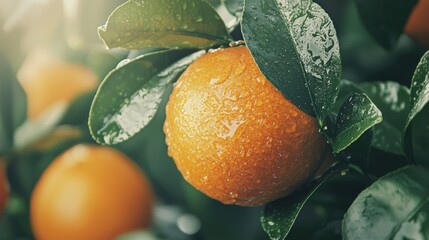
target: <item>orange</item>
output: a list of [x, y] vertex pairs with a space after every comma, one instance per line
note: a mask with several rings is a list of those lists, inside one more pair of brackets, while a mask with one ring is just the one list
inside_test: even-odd
[[420, 0], [415, 7], [410, 16], [406, 24], [404, 31], [417, 42], [423, 46], [429, 48], [429, 0]]
[[129, 231], [141, 228], [146, 228], [150, 225], [152, 212], [152, 196], [149, 184], [144, 175], [134, 163], [119, 151], [106, 147], [86, 145], [77, 145], [68, 150], [54, 160], [51, 165], [47, 168], [38, 182], [32, 194], [30, 205], [31, 222], [35, 237], [39, 240], [74, 240], [78, 239], [85, 240], [108, 240]]
[[55, 104], [66, 104], [82, 93], [92, 90], [97, 86], [98, 80], [96, 75], [92, 71], [81, 64], [68, 62], [56, 58], [44, 52], [38, 51], [28, 55], [28, 56], [18, 72], [18, 79], [22, 86], [27, 96], [28, 108], [28, 115], [29, 119], [33, 119], [37, 118], [44, 112]]
[[302, 184], [315, 173], [323, 157], [327, 144], [320, 134], [316, 119], [301, 110], [281, 94], [264, 76], [260, 71], [246, 47], [241, 47], [213, 50], [193, 62], [183, 74], [175, 85], [166, 108], [166, 117], [164, 128], [169, 154], [174, 160], [179, 170], [187, 181], [196, 188], [209, 196], [226, 204], [249, 206], [261, 205], [287, 195]]
[[0, 158], [0, 215], [2, 214], [4, 209], [5, 209], [7, 200], [8, 198], [8, 186], [6, 178], [6, 173], [5, 169], [4, 164]]

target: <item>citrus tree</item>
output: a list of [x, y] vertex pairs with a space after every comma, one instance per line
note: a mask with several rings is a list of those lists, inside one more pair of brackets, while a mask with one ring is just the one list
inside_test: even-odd
[[61, 55], [31, 62], [31, 53], [15, 70], [10, 52], [4, 50], [1, 64], [0, 153], [6, 168], [6, 177], [0, 176], [0, 215], [5, 205], [0, 223], [0, 239], [30, 238], [45, 239], [162, 239], [429, 239], [427, 216], [429, 149], [429, 52], [425, 52], [429, 42], [429, 0], [398, 1], [226, 0], [129, 0], [111, 5], [113, 10], [97, 31], [107, 51], [91, 45], [83, 51], [76, 50], [74, 45], [65, 41]]

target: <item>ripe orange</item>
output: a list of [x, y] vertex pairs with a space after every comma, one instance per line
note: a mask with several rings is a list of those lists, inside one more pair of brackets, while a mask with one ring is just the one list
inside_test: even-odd
[[412, 12], [409, 18], [405, 27], [404, 32], [406, 33], [420, 44], [425, 47], [429, 48], [429, 0], [420, 0]]
[[45, 111], [55, 104], [61, 103], [65, 104], [69, 103], [72, 99], [85, 92], [92, 90], [97, 86], [98, 82], [97, 76], [90, 70], [83, 65], [78, 63], [70, 63], [56, 58], [44, 52], [34, 52], [28, 56], [18, 72], [18, 79], [22, 86], [27, 96], [28, 108], [28, 118], [33, 119], [38, 117]]
[[263, 76], [246, 47], [220, 49], [208, 53], [191, 64], [175, 85], [166, 108], [166, 118], [164, 126], [169, 153], [174, 160], [180, 172], [189, 183], [209, 196], [226, 204], [235, 204], [247, 206], [261, 205], [287, 195], [311, 177], [319, 166], [327, 145], [325, 140], [319, 133], [319, 129], [315, 118], [305, 113], [287, 99]]
[[78, 145], [68, 150], [53, 161], [43, 174], [32, 193], [30, 206], [31, 222], [36, 239], [43, 240], [74, 240], [78, 239], [105, 240], [113, 239], [120, 234], [136, 229], [149, 227], [151, 221], [152, 209], [152, 196], [148, 182], [142, 172], [124, 155], [118, 151], [111, 148], [86, 145]]
[[2, 161], [0, 158], [0, 215], [2, 214], [5, 207], [6, 207], [6, 203], [8, 198], [8, 187], [5, 169]]

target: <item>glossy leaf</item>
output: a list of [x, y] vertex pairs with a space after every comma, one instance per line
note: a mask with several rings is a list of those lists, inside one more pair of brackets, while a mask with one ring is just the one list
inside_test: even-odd
[[132, 60], [126, 60], [118, 65], [116, 69], [111, 71], [100, 86], [94, 99], [90, 110], [89, 125], [91, 133], [96, 141], [102, 144], [116, 144], [128, 139], [146, 126], [153, 117], [157, 110], [160, 102], [165, 91], [185, 68], [193, 61], [204, 53], [204, 51], [197, 52], [176, 62], [175, 61], [186, 55], [189, 51], [179, 50], [168, 50], [144, 55]]
[[343, 238], [355, 240], [380, 239], [429, 239], [429, 223], [428, 219], [429, 209], [429, 187], [428, 170], [420, 167], [411, 166], [396, 171], [381, 178], [361, 193], [355, 200], [345, 216], [343, 223]]
[[429, 138], [429, 95], [429, 52], [427, 52], [420, 61], [413, 76], [411, 87], [410, 107], [411, 109], [406, 122], [404, 145], [404, 149], [408, 157], [425, 166], [429, 166], [429, 145], [428, 146]]
[[371, 101], [366, 94], [362, 93], [355, 93], [347, 99], [343, 104], [337, 117], [335, 129], [335, 137], [332, 143], [333, 148], [334, 152], [338, 153], [339, 152], [347, 147], [357, 139], [367, 130], [376, 124], [382, 121], [382, 115], [380, 111]]
[[206, 0], [206, 2], [208, 2], [213, 8], [217, 8], [218, 6], [222, 4], [222, 0]]
[[25, 120], [27, 111], [26, 95], [9, 67], [9, 65], [3, 55], [0, 55], [0, 155], [9, 151], [13, 148], [14, 135], [15, 129], [19, 127]]
[[196, 48], [200, 49], [207, 48], [216, 45], [226, 44], [230, 41], [230, 37], [225, 25], [219, 16], [210, 4], [202, 0], [129, 0], [114, 10], [108, 19], [106, 24], [98, 29], [99, 35], [102, 39], [107, 47], [112, 48], [140, 49], [145, 48]]
[[381, 123], [374, 126], [374, 134], [372, 144], [372, 146], [381, 150], [397, 154], [403, 155], [402, 146], [403, 133], [405, 126], [408, 114], [410, 110], [409, 101], [410, 92], [408, 88], [395, 82], [368, 82], [359, 84], [359, 86], [369, 97], [381, 111], [384, 119]]
[[[227, 10], [229, 14], [231, 14], [235, 16], [240, 16], [243, 9], [244, 0], [206, 0], [213, 8], [217, 9], [218, 14], [221, 16], [223, 15], [220, 13], [224, 11], [222, 10]], [[220, 11], [218, 10], [223, 9]]]
[[[232, 31], [236, 29], [236, 28], [240, 22], [242, 9], [243, 0], [206, 0], [216, 11], [219, 15], [225, 24], [229, 32], [232, 33]], [[238, 7], [240, 7], [239, 3], [241, 3], [241, 9]]]
[[225, 4], [226, 7], [231, 14], [235, 16], [240, 16], [243, 10], [244, 6], [244, 0], [222, 0]]
[[333, 113], [337, 115], [334, 116], [337, 116], [343, 103], [352, 95], [355, 93], [361, 93], [362, 91], [363, 90], [358, 87], [357, 83], [345, 79], [341, 80], [338, 95], [337, 100], [335, 105], [333, 109]]
[[318, 117], [320, 126], [334, 106], [341, 77], [341, 63], [338, 42], [333, 24], [327, 13], [318, 5], [310, 0], [303, 1], [299, 0], [286, 1], [282, 0], [269, 0], [265, 1], [253, 0], [246, 0], [242, 23], [242, 30], [245, 41], [263, 74], [290, 100], [301, 109], [310, 114]]
[[429, 167], [429, 120], [428, 122], [429, 116], [429, 107], [425, 107], [413, 120], [408, 129], [407, 133], [411, 135], [406, 135], [406, 137], [411, 136], [412, 150], [412, 155], [410, 155], [409, 159], [413, 159], [416, 163], [426, 166], [424, 167]]
[[367, 29], [377, 42], [387, 49], [392, 49], [395, 45], [402, 33], [407, 20], [413, 8], [417, 2], [417, 0], [376, 0], [378, 1], [370, 0], [355, 0], [363, 22]]
[[300, 190], [296, 191], [291, 195], [281, 199], [277, 200], [266, 205], [262, 213], [261, 219], [261, 223], [264, 230], [269, 236], [271, 240], [278, 240], [285, 239], [293, 225], [300, 212], [307, 201], [318, 188], [327, 180], [331, 177], [335, 175], [341, 168], [339, 167], [335, 167], [327, 172], [319, 179], [308, 186]]

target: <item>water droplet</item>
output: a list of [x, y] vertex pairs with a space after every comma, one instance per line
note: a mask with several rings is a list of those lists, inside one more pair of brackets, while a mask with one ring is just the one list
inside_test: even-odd
[[257, 77], [256, 80], [257, 82], [263, 85], [265, 85], [266, 81], [265, 78], [263, 78]]
[[196, 22], [202, 22], [204, 20], [203, 16], [197, 16], [195, 19]]
[[224, 82], [224, 79], [222, 82], [220, 81], [220, 77], [214, 77], [216, 78], [212, 78], [209, 83], [211, 85], [216, 85], [221, 83]]
[[237, 65], [234, 72], [235, 75], [238, 76], [242, 74], [246, 68], [246, 64], [243, 62], [242, 62], [238, 64]]
[[233, 198], [237, 198], [238, 196], [238, 194], [233, 192], [230, 192], [229, 195]]
[[[222, 131], [222, 133], [219, 133], [218, 136], [224, 139], [229, 138], [236, 138], [235, 134], [236, 134], [239, 127], [246, 121], [242, 120], [239, 120], [235, 119], [230, 121], [225, 120], [221, 121], [223, 125], [225, 131]], [[242, 133], [241, 131], [240, 134]]]
[[296, 132], [296, 123], [291, 122], [290, 125], [285, 128], [286, 133], [291, 133]]

